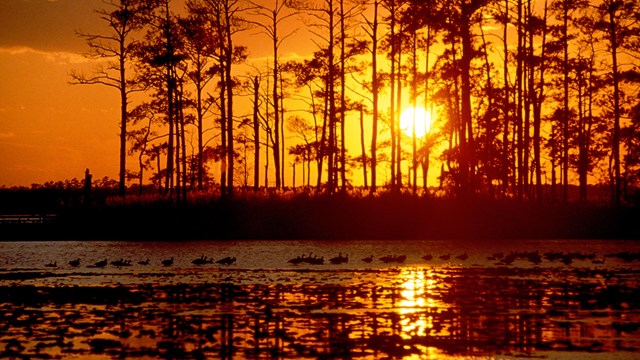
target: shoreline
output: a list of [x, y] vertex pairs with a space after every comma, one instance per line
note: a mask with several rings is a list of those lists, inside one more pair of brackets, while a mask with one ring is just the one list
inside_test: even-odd
[[494, 239], [615, 239], [640, 240], [640, 208], [613, 208], [589, 205], [542, 205], [512, 202], [467, 202], [443, 199], [399, 198], [293, 198], [259, 200], [251, 199], [229, 200], [221, 199], [200, 204], [173, 205], [165, 203], [120, 205], [96, 207], [75, 207], [64, 209], [44, 223], [0, 223], [0, 241], [13, 240], [105, 240], [109, 239], [132, 240], [252, 240], [285, 239], [308, 240], [383, 239], [392, 240], [415, 239], [487, 240]]

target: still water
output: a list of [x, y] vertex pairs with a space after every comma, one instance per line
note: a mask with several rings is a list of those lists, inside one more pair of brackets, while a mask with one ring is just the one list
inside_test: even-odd
[[[108, 241], [0, 242], [0, 357], [16, 358], [141, 359], [273, 359], [324, 358], [377, 359], [486, 359], [503, 358], [592, 359], [636, 359], [640, 357], [640, 241], [579, 240], [455, 241], [246, 241], [132, 242]], [[325, 260], [322, 264], [288, 262], [296, 258]], [[336, 265], [329, 260], [340, 255], [345, 261]], [[383, 262], [384, 256], [399, 257], [399, 261]], [[226, 258], [233, 259], [229, 265], [217, 261]]]

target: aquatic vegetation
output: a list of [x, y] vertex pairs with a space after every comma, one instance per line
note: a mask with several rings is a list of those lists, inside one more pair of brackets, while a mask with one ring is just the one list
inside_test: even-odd
[[[547, 352], [553, 351], [576, 357], [586, 353], [615, 354], [616, 358], [632, 358], [640, 349], [640, 289], [638, 285], [638, 270], [568, 267], [435, 267], [413, 266], [373, 269], [339, 269], [329, 268], [245, 269], [198, 267], [198, 280], [188, 280], [194, 273], [177, 271], [158, 273], [155, 277], [120, 285], [23, 285], [19, 282], [0, 286], [0, 323], [4, 324], [0, 342], [4, 344], [1, 356], [64, 358], [68, 355], [80, 356], [99, 355], [133, 358], [267, 358], [276, 356], [287, 359], [304, 357], [373, 359], [414, 355], [464, 359], [482, 356], [544, 357]], [[40, 279], [69, 276], [82, 276], [107, 279], [110, 275], [102, 273], [56, 273], [36, 272]], [[0, 277], [1, 284], [18, 279], [6, 273]], [[137, 278], [143, 274], [130, 273], [119, 276]], [[39, 278], [33, 274], [22, 277], [26, 279]]]

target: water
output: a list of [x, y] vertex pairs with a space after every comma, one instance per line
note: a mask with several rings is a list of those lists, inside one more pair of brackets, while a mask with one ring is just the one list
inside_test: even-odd
[[[640, 254], [640, 241], [579, 240], [455, 241], [304, 241], [199, 241], [185, 242], [57, 241], [0, 243], [0, 336], [0, 357], [44, 355], [55, 358], [109, 359], [120, 357], [144, 359], [185, 358], [232, 358], [241, 359], [348, 358], [371, 359], [402, 358], [433, 359], [552, 358], [634, 359], [640, 357], [640, 260], [614, 254]], [[290, 264], [287, 260], [300, 256], [324, 257], [324, 265]], [[109, 262], [121, 259], [131, 261], [131, 266], [93, 266], [105, 258]], [[406, 255], [403, 263], [385, 263], [379, 259], [386, 255]], [[340, 254], [349, 258], [347, 263], [332, 264], [329, 259]], [[227, 256], [237, 259], [231, 266], [214, 262]], [[212, 263], [196, 266], [192, 261], [205, 255]], [[174, 259], [172, 266], [162, 265], [162, 259]], [[76, 258], [81, 260], [77, 268], [68, 264]], [[361, 260], [371, 255], [374, 259], [370, 264]], [[449, 260], [439, 258], [450, 253]], [[148, 259], [148, 265], [137, 264]], [[45, 266], [56, 261], [56, 267]]]

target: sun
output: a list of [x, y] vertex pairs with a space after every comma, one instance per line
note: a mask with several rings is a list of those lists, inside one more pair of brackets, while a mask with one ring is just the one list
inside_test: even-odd
[[430, 113], [426, 111], [423, 107], [410, 107], [403, 110], [400, 119], [400, 127], [403, 132], [408, 136], [413, 136], [414, 128], [414, 120], [415, 122], [415, 131], [416, 137], [422, 137], [429, 132], [431, 123]]

